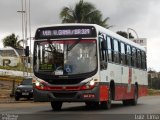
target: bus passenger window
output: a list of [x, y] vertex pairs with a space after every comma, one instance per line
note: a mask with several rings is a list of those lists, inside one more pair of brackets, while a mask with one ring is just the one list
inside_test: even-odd
[[119, 46], [118, 41], [114, 39], [114, 61], [115, 63], [119, 63]]
[[141, 52], [142, 58], [142, 69], [146, 70], [146, 55], [144, 51]]
[[125, 55], [125, 47], [124, 43], [120, 43], [121, 49], [121, 64], [125, 65], [126, 64]]
[[135, 67], [136, 67], [136, 48], [134, 47], [132, 47], [132, 66]]
[[100, 69], [106, 69], [107, 67], [107, 45], [106, 41], [103, 36], [100, 36], [99, 39], [100, 44], [99, 42], [100, 54]]
[[108, 35], [107, 37], [107, 42], [108, 54], [108, 61], [111, 62], [112, 62], [112, 58], [113, 60], [112, 55], [111, 42], [111, 39]]
[[127, 56], [127, 65], [129, 65], [130, 67], [131, 63], [131, 49], [130, 45], [127, 45], [127, 50], [126, 48], [127, 54], [126, 52]]
[[141, 55], [140, 50], [137, 50], [137, 68], [141, 68]]

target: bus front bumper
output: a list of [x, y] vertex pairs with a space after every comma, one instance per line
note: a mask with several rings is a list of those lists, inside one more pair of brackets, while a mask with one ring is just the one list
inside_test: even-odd
[[36, 102], [46, 102], [55, 101], [70, 102], [79, 102], [94, 101], [99, 101], [99, 92], [98, 87], [93, 88], [95, 89], [89, 90], [73, 91], [44, 91], [42, 90], [34, 89], [33, 95], [35, 103]]

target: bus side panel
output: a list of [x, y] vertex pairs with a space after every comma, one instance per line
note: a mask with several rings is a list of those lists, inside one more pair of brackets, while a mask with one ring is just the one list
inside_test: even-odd
[[108, 99], [108, 94], [109, 86], [107, 85], [101, 85], [100, 88], [100, 101], [107, 101]]
[[[135, 87], [133, 86], [136, 86], [132, 84], [130, 87], [128, 84], [125, 84], [124, 86], [124, 90], [125, 92], [124, 93], [123, 100], [128, 99], [132, 99], [134, 95]], [[129, 90], [130, 88], [130, 92]]]
[[139, 96], [139, 97], [144, 96], [146, 96], [148, 94], [148, 90], [147, 86], [143, 85], [145, 86], [139, 86], [139, 90], [138, 88], [139, 92], [138, 90]]
[[116, 100], [118, 100], [123, 99], [124, 89], [122, 83], [122, 71], [121, 66], [113, 63], [108, 63], [107, 74], [109, 83], [110, 82], [112, 82], [110, 81], [114, 82], [115, 88], [112, 89], [115, 89], [113, 94], [115, 95], [114, 98]]
[[144, 96], [148, 95], [147, 94], [147, 90], [148, 92], [147, 88], [148, 84], [147, 73], [145, 70], [135, 69], [133, 71], [133, 76], [132, 77], [133, 81], [132, 84], [137, 83], [138, 85], [138, 95], [139, 97]]

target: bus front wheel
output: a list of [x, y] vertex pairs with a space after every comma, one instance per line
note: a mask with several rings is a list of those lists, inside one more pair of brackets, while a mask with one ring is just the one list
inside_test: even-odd
[[95, 109], [99, 107], [99, 102], [93, 101], [95, 102], [91, 101], [93, 102], [89, 101], [87, 102], [85, 102], [87, 110], [88, 109]]
[[62, 102], [58, 101], [52, 101], [51, 104], [52, 109], [55, 111], [61, 110], [62, 104]]

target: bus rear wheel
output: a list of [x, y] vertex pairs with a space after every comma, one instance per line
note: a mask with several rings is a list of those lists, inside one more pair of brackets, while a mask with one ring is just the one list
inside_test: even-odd
[[62, 104], [62, 102], [58, 101], [52, 101], [51, 104], [52, 110], [56, 111], [61, 110]]
[[136, 86], [134, 94], [134, 98], [132, 100], [131, 98], [130, 104], [133, 105], [137, 105], [138, 99], [138, 90]]
[[125, 100], [123, 100], [123, 105], [127, 106], [128, 105], [137, 105], [138, 99], [138, 90], [136, 86], [134, 94], [133, 99]]

